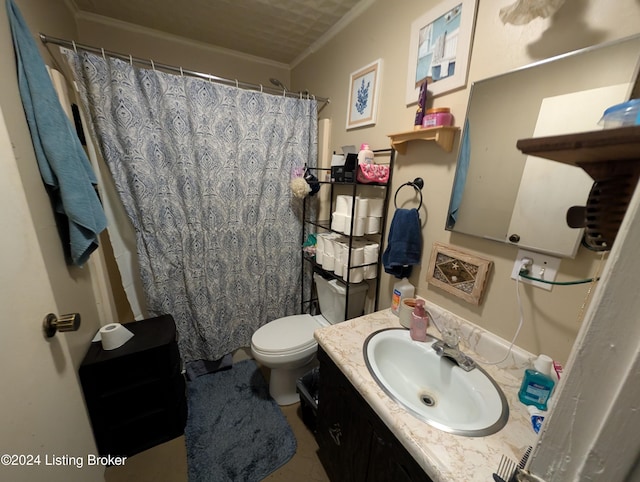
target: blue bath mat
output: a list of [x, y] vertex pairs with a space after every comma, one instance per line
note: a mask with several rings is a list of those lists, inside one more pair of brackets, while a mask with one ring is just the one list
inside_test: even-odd
[[189, 482], [239, 482], [260, 481], [284, 464], [294, 455], [297, 446], [295, 437], [280, 408], [270, 396], [267, 383], [253, 360], [244, 360], [233, 365], [231, 369], [200, 376], [187, 384], [188, 416], [185, 432]]

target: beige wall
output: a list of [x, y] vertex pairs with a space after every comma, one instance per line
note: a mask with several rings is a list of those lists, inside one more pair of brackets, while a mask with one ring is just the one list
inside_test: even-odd
[[[375, 149], [389, 146], [387, 134], [411, 130], [416, 107], [405, 106], [405, 91], [411, 23], [439, 2], [408, 0], [401, 2], [379, 0], [337, 36], [294, 68], [291, 76], [293, 90], [308, 89], [315, 94], [331, 98], [331, 104], [322, 111], [321, 117], [331, 119], [330, 143], [333, 150], [347, 144], [370, 143]], [[410, 144], [407, 153], [397, 157], [391, 194], [401, 184], [418, 176], [424, 178], [423, 243], [422, 266], [414, 270], [410, 281], [416, 286], [418, 294], [509, 340], [513, 337], [519, 318], [514, 282], [510, 277], [518, 248], [443, 230], [454, 173], [459, 139], [455, 140], [454, 152], [447, 154], [434, 145], [418, 142]], [[503, 25], [498, 16], [499, 8], [512, 4], [511, 0], [495, 2], [479, 1], [467, 88], [432, 99], [429, 105], [451, 107], [459, 127], [463, 124], [471, 82], [501, 73], [558, 54], [640, 32], [640, 7], [635, 0], [620, 0], [614, 8], [598, 0], [568, 1], [552, 20], [538, 19], [525, 26]], [[546, 353], [562, 362], [566, 361], [580, 326], [578, 320], [590, 285], [556, 287], [550, 292], [529, 286], [521, 288], [525, 319], [517, 344], [534, 353]], [[495, 264], [488, 282], [484, 303], [476, 307], [427, 284], [426, 275], [431, 246], [436, 241], [448, 243], [492, 259]], [[379, 58], [383, 58], [383, 68], [378, 119], [376, 126], [346, 131], [345, 126], [349, 73]], [[599, 263], [599, 255], [581, 248], [575, 260], [562, 260], [558, 281], [564, 281], [591, 277]], [[382, 284], [381, 307], [389, 306], [391, 286], [396, 279], [385, 275]]]
[[229, 51], [202, 43], [191, 41], [178, 37], [120, 22], [110, 21], [102, 17], [81, 15], [77, 17], [78, 27], [78, 36], [75, 40], [85, 44], [110, 50], [157, 62], [215, 75], [220, 77], [273, 87], [268, 81], [272, 77], [279, 79], [285, 86], [289, 85], [289, 69], [287, 65]]

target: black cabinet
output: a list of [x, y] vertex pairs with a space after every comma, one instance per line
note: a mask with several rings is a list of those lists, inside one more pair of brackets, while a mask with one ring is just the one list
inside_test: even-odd
[[169, 314], [125, 325], [135, 335], [121, 347], [110, 351], [103, 350], [100, 342], [93, 342], [79, 369], [79, 375], [96, 442], [100, 455], [130, 456], [183, 434], [187, 412], [184, 376], [181, 372], [181, 362], [177, 344], [175, 322]]
[[385, 482], [392, 481], [431, 482], [429, 477], [341, 372], [325, 352], [319, 347], [318, 354], [320, 365], [317, 430], [316, 436], [319, 447], [319, 457], [331, 480], [337, 482]]

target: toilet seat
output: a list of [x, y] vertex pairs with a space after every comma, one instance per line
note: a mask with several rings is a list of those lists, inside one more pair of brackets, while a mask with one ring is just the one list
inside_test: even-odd
[[259, 328], [252, 336], [252, 348], [262, 353], [278, 355], [291, 354], [307, 350], [316, 347], [317, 343], [313, 335], [314, 331], [322, 326], [317, 319], [307, 313], [300, 315], [293, 315], [277, 319], [266, 324]]

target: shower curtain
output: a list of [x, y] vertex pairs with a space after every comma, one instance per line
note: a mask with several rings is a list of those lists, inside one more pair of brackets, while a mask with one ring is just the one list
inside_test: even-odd
[[201, 79], [139, 68], [121, 60], [60, 48], [74, 76], [104, 158], [135, 232], [141, 275], [149, 315], [172, 314], [178, 327], [180, 351], [184, 361], [216, 360], [240, 347], [249, 346], [253, 331], [273, 319], [300, 312], [302, 219], [300, 200], [292, 196], [289, 185], [293, 168], [317, 164], [317, 104], [315, 100], [285, 97], [231, 87]]

